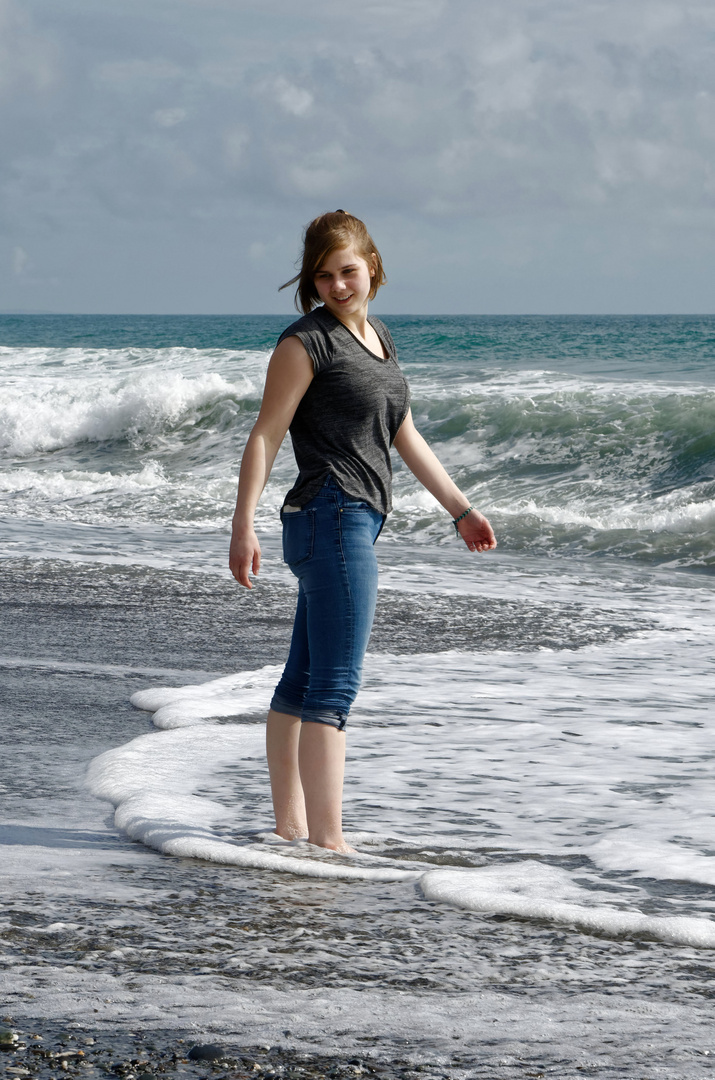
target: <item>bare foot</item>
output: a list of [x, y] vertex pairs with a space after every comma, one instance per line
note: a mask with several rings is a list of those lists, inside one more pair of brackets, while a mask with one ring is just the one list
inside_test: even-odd
[[312, 845], [320, 848], [324, 850], [329, 850], [341, 854], [357, 854], [356, 850], [343, 840], [338, 844], [326, 843], [320, 844], [309, 841]]

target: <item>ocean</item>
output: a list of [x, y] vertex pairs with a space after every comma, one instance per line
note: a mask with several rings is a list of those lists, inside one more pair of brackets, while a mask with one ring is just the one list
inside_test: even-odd
[[499, 547], [475, 556], [456, 540], [449, 517], [395, 460], [394, 508], [377, 546], [382, 584], [362, 688], [349, 721], [344, 824], [358, 856], [332, 855], [274, 838], [263, 748], [263, 717], [288, 644], [296, 589], [280, 558], [278, 510], [296, 472], [288, 441], [280, 452], [256, 519], [265, 558], [256, 589], [242, 591], [227, 572], [228, 539], [240, 452], [256, 415], [271, 347], [291, 317], [0, 316], [0, 568], [3, 737], [1, 857], [2, 1008], [15, 1022], [46, 1021], [110, 1031], [180, 1030], [194, 1037], [341, 1055], [383, 1064], [400, 1058], [425, 1077], [704, 1077], [715, 1048], [715, 835], [713, 685], [715, 670], [715, 316], [386, 317], [411, 387], [415, 421], [456, 481], [493, 523]]

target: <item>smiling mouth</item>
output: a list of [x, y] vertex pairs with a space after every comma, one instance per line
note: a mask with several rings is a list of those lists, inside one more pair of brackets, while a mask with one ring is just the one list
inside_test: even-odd
[[336, 297], [332, 298], [337, 302], [342, 303], [346, 302], [351, 299], [354, 294], [350, 294], [349, 296], [343, 297]]

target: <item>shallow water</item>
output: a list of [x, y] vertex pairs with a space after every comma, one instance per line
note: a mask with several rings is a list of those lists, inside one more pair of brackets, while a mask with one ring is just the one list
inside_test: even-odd
[[[509, 646], [488, 631], [501, 623], [499, 605], [481, 623], [485, 647], [467, 652], [374, 652], [368, 658], [365, 688], [351, 722], [346, 819], [362, 838], [363, 860], [319, 858], [294, 846], [282, 853], [253, 832], [271, 828], [259, 731], [248, 761], [226, 761], [220, 734], [243, 727], [252, 737], [272, 678], [246, 665], [243, 679], [195, 668], [203, 599], [223, 631], [235, 609], [222, 581], [140, 568], [17, 563], [15, 597], [27, 605], [21, 638], [8, 627], [2, 650], [19, 738], [4, 777], [9, 822], [0, 831], [4, 853], [6, 1003], [13, 1016], [58, 1015], [72, 1020], [165, 1027], [168, 1019], [185, 1029], [324, 1048], [345, 1047], [384, 1059], [397, 1053], [459, 1073], [476, 1056], [497, 1075], [521, 1075], [526, 1062], [585, 1068], [589, 1061], [627, 1077], [634, 1061], [662, 1065], [671, 1016], [679, 1016], [678, 1036], [669, 1045], [671, 1075], [696, 1076], [710, 1042], [714, 949], [667, 939], [695, 922], [711, 926], [715, 893], [704, 864], [712, 862], [707, 820], [691, 815], [701, 782], [708, 701], [698, 699], [712, 662], [704, 642], [707, 614], [700, 588], [700, 634], [668, 624], [694, 586], [689, 576], [627, 580], [610, 596], [581, 569], [580, 604], [568, 606], [560, 632], [578, 636], [570, 647], [534, 651], [531, 627], [535, 605], [525, 567], [504, 567], [521, 578], [525, 620], [512, 600]], [[358, 880], [322, 880], [295, 873], [164, 856], [121, 837], [105, 807], [83, 792], [83, 766], [105, 750], [122, 760], [140, 738], [147, 749], [139, 786], [156, 797], [153, 822], [172, 816], [181, 825], [182, 800], [194, 791], [188, 824], [250, 856], [255, 851], [358, 870]], [[189, 726], [152, 731], [146, 714], [129, 708], [127, 696], [142, 687], [200, 685], [198, 712], [216, 712], [216, 697], [205, 707], [215, 679], [229, 680], [230, 715], [211, 725], [174, 701]], [[426, 899], [420, 875], [457, 870], [471, 874], [488, 871], [485, 911]], [[152, 747], [152, 740], [195, 734], [205, 753], [169, 770], [178, 785], [168, 794], [150, 765], [174, 761], [171, 745]], [[435, 633], [421, 621], [428, 595], [395, 594], [394, 584], [382, 597], [386, 611], [408, 610], [416, 647]], [[288, 585], [278, 581], [265, 587], [275, 620], [275, 655], [287, 630]], [[660, 658], [667, 642], [680, 680], [655, 682], [663, 667], [651, 659], [656, 639]], [[597, 687], [611, 713], [595, 722], [578, 694]], [[258, 622], [253, 645], [247, 619], [239, 635], [246, 660], [267, 647]], [[619, 636], [579, 645], [591, 623], [602, 628], [607, 610]], [[58, 620], [57, 661], [49, 659], [51, 614], [40, 611], [50, 592]], [[608, 923], [613, 912], [657, 921], [635, 932]], [[376, 867], [419, 870], [403, 882], [369, 880]], [[111, 613], [101, 632], [92, 633], [91, 609]], [[668, 746], [686, 724], [689, 754]], [[668, 859], [685, 858], [687, 873], [668, 873]], [[442, 604], [456, 584], [443, 569]], [[395, 631], [402, 647], [409, 632], [403, 621]], [[527, 912], [513, 913], [513, 898], [527, 902]], [[185, 633], [197, 611], [198, 637]], [[29, 626], [39, 627], [34, 658]], [[383, 651], [389, 648], [389, 628], [381, 627]], [[11, 657], [14, 641], [22, 641], [22, 656]], [[621, 846], [602, 842], [615, 831]], [[544, 1042], [547, 1019], [556, 1033]]]

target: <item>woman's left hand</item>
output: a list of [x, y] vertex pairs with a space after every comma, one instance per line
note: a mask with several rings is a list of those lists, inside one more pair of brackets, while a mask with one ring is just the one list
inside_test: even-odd
[[488, 520], [479, 511], [472, 509], [457, 525], [460, 535], [471, 552], [482, 552], [496, 548], [497, 542], [492, 528]]

